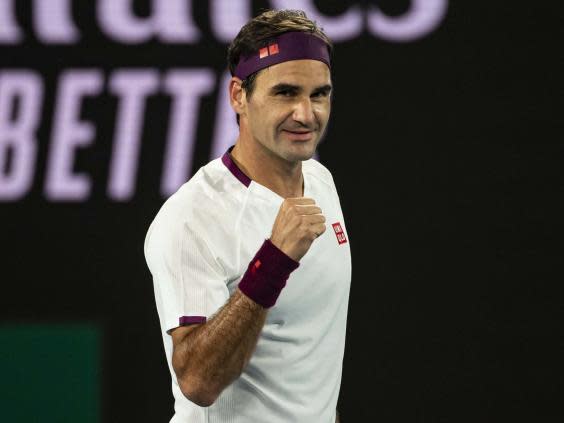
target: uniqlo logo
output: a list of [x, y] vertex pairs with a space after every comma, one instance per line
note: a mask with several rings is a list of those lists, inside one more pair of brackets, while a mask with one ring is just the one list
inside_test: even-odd
[[334, 230], [339, 244], [342, 244], [347, 242], [347, 240], [344, 232], [339, 222], [332, 224]]
[[279, 52], [279, 48], [277, 43], [275, 43], [268, 46], [269, 47], [264, 47], [260, 49], [259, 50], [259, 58], [261, 59], [268, 56], [278, 54]]

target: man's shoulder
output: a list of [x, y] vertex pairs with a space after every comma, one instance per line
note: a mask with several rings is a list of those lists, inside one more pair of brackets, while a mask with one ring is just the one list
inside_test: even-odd
[[314, 158], [302, 162], [302, 171], [315, 178], [335, 190], [335, 186], [333, 178], [331, 173], [328, 168]]
[[237, 206], [241, 199], [240, 183], [231, 175], [219, 159], [215, 159], [199, 169], [194, 175], [166, 200], [154, 220], [173, 220], [178, 224], [187, 223], [193, 226], [205, 225], [211, 221], [217, 221], [223, 216], [228, 216], [231, 210], [237, 210]]

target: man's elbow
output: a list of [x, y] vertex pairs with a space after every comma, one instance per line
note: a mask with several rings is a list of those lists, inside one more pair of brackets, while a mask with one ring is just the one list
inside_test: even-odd
[[190, 401], [201, 407], [209, 407], [216, 401], [220, 394], [221, 390], [215, 389], [208, 383], [200, 379], [192, 377], [186, 377], [178, 381], [180, 389], [184, 396]]

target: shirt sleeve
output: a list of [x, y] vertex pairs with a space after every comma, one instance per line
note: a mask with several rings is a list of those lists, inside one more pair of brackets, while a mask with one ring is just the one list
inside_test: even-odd
[[187, 222], [179, 222], [174, 219], [167, 221], [163, 219], [156, 219], [150, 227], [145, 244], [145, 256], [153, 277], [156, 304], [162, 328], [167, 332], [177, 327], [194, 323], [203, 323], [223, 305], [229, 297], [229, 293], [226, 283], [225, 272], [214, 255], [213, 250], [204, 237], [195, 232]]

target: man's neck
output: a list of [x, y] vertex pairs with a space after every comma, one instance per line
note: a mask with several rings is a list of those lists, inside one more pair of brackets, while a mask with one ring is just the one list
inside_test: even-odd
[[263, 147], [254, 143], [243, 143], [239, 138], [231, 152], [231, 157], [237, 165], [249, 178], [262, 185], [284, 198], [303, 197], [303, 184], [302, 165], [301, 160], [295, 163], [291, 163], [275, 157], [264, 150]]

